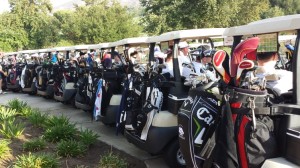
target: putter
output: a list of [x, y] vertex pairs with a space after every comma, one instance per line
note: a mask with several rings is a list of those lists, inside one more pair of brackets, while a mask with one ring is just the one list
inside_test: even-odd
[[244, 60], [240, 62], [238, 66], [236, 75], [235, 80], [235, 86], [239, 86], [240, 85], [240, 81], [242, 73], [246, 73], [244, 72], [256, 69], [256, 67], [257, 67], [255, 62], [251, 60]]
[[214, 54], [212, 62], [213, 62], [213, 65], [216, 70], [222, 78], [225, 83], [228, 84], [230, 82], [231, 78], [229, 74], [229, 58], [228, 54], [224, 51], [223, 50], [219, 50]]

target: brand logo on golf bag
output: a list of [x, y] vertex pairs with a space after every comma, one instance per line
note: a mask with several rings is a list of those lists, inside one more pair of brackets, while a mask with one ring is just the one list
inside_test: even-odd
[[202, 129], [195, 139], [194, 142], [196, 144], [197, 144], [201, 145], [203, 142], [203, 136], [205, 132], [205, 130], [207, 129], [203, 128]]
[[181, 125], [180, 124], [178, 128], [179, 136], [181, 139], [185, 139], [184, 134], [184, 133], [183, 129]]
[[209, 125], [213, 123], [213, 117], [210, 113], [207, 108], [203, 107], [202, 107], [200, 108], [199, 108], [197, 112], [197, 116], [199, 120], [203, 120], [205, 123]]
[[193, 104], [193, 102], [194, 102], [192, 97], [190, 96], [188, 96], [186, 100], [184, 102], [184, 107], [185, 107], [189, 104]]
[[218, 103], [215, 99], [211, 98], [208, 98], [208, 100], [209, 100], [216, 105], [218, 105]]

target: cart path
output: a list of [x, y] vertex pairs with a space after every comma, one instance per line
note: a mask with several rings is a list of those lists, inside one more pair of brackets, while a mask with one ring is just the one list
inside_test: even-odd
[[34, 95], [30, 95], [21, 93], [17, 93], [7, 92], [9, 93], [0, 95], [0, 104], [5, 105], [11, 100], [17, 98], [25, 102], [32, 107], [40, 109], [41, 112], [49, 114], [58, 116], [63, 115], [70, 118], [70, 122], [76, 123], [76, 127], [80, 129], [89, 129], [93, 131], [99, 135], [99, 140], [120, 150], [125, 152], [130, 155], [139, 159], [145, 162], [146, 166], [149, 168], [166, 168], [168, 167], [162, 158], [158, 156], [153, 156], [131, 144], [126, 140], [124, 136], [119, 134], [118, 137], [115, 133], [115, 128], [106, 126], [100, 122], [96, 122], [91, 119], [91, 114], [83, 111], [83, 110], [74, 108], [69, 105], [65, 105], [59, 102], [57, 102], [52, 99], [47, 99]]

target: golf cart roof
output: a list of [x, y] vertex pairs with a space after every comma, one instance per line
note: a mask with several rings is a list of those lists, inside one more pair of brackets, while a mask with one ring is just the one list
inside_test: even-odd
[[20, 52], [7, 52], [9, 53], [4, 53], [4, 56], [10, 56], [18, 54]]
[[224, 28], [205, 28], [201, 29], [197, 29], [183, 30], [169, 32], [162, 34], [158, 36], [150, 37], [148, 40], [149, 43], [159, 42], [168, 41], [176, 39], [185, 39], [183, 40], [190, 39], [206, 38], [211, 37], [222, 37], [226, 29]]
[[89, 47], [90, 46], [92, 45], [75, 45], [77, 46], [73, 46], [65, 47], [66, 50], [65, 51], [82, 50], [87, 50]]
[[150, 37], [136, 37], [134, 38], [128, 38], [117, 41], [110, 44], [109, 46], [112, 47], [120, 46], [128, 44], [131, 45], [147, 44], [148, 42], [148, 38]]
[[259, 21], [252, 22], [246, 25], [233, 27], [231, 28], [226, 29], [225, 33], [223, 34], [226, 36], [235, 36], [246, 35], [271, 33], [287, 31], [299, 29], [300, 27], [300, 14], [296, 14], [298, 15], [291, 15], [276, 17], [268, 19], [264, 19]]
[[88, 49], [98, 49], [105, 48], [109, 48], [109, 43], [100, 43], [98, 44], [90, 45], [89, 44]]
[[39, 49], [38, 52], [41, 53], [45, 53], [53, 51], [52, 48], [48, 48], [46, 49]]
[[40, 52], [37, 50], [22, 50], [24, 51], [20, 51], [19, 53], [24, 54], [32, 54]]
[[54, 48], [50, 49], [53, 51], [68, 51], [68, 47], [56, 47]]

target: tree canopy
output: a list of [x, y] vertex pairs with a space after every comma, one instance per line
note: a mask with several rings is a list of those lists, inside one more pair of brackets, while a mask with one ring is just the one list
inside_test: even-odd
[[88, 44], [105, 42], [119, 40], [128, 37], [132, 37], [139, 36], [142, 31], [141, 27], [133, 14], [129, 11], [117, 1], [99, 0], [84, 0], [87, 4], [84, 6], [75, 6], [75, 10], [63, 11], [59, 11], [52, 13], [52, 5], [49, 0], [9, 0], [11, 10], [8, 12], [0, 14], [0, 51], [15, 51], [23, 49], [35, 49], [65, 45], [84, 44]]
[[0, 14], [0, 51], [16, 51], [24, 49], [35, 49], [49, 47], [82, 44], [91, 44], [114, 41], [126, 38], [140, 36], [143, 34], [152, 35], [156, 35], [170, 31], [184, 29], [237, 26], [261, 19], [290, 14], [295, 14], [300, 13], [300, 0], [294, 0], [203, 0], [199, 1], [189, 0], [139, 0], [140, 7], [132, 7], [122, 6], [118, 0], [84, 0], [85, 6], [75, 6], [73, 10], [61, 10], [54, 12], [50, 0], [9, 0], [11, 10]]

